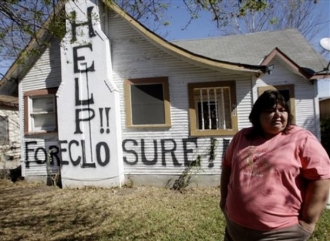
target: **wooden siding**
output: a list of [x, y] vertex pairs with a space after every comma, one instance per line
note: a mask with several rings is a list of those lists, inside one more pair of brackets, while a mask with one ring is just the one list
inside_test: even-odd
[[4, 169], [3, 168], [7, 169], [12, 169], [18, 167], [20, 164], [20, 149], [19, 116], [19, 111], [11, 108], [4, 108], [4, 107], [0, 109], [0, 116], [7, 117], [8, 119], [8, 145], [6, 145], [0, 146], [0, 169]]
[[[29, 159], [24, 161], [24, 167], [25, 173], [24, 171], [25, 176], [47, 176], [52, 175], [58, 172], [59, 164], [58, 160], [55, 158], [49, 158], [50, 153], [49, 152], [52, 146], [58, 146], [58, 142], [56, 137], [52, 137], [53, 140], [42, 139], [36, 138], [28, 138], [30, 139], [25, 138], [25, 142], [29, 142], [28, 146], [28, 150], [24, 157], [24, 159]], [[38, 143], [37, 145], [32, 144], [34, 141]]]
[[[21, 156], [22, 170], [22, 176], [45, 176], [47, 173], [46, 163], [39, 164], [36, 162], [35, 153], [38, 147], [42, 147], [48, 152], [49, 146], [58, 145], [58, 139], [57, 134], [47, 134], [34, 136], [24, 135], [24, 109], [25, 111], [23, 95], [27, 91], [56, 87], [58, 87], [61, 81], [60, 51], [59, 40], [53, 40], [49, 48], [48, 47], [35, 64], [19, 84], [19, 97], [20, 127], [21, 125], [20, 133], [22, 140]], [[35, 151], [29, 151], [28, 154], [29, 163], [26, 162], [26, 143], [30, 143], [37, 140], [39, 146], [29, 146]], [[42, 160], [43, 151], [39, 151], [37, 155]], [[55, 164], [50, 170], [57, 171], [58, 167]]]
[[319, 103], [320, 113], [320, 117], [322, 118], [326, 118], [324, 117], [330, 118], [330, 99], [324, 99], [326, 100], [321, 100]]
[[21, 82], [22, 86], [22, 92], [33, 90], [43, 89], [47, 88], [58, 87], [61, 81], [60, 50], [60, 42], [54, 39], [51, 43], [49, 49], [48, 47], [45, 51], [30, 70], [24, 78], [24, 81]]
[[[225, 150], [232, 136], [213, 137], [218, 141], [212, 147], [212, 137], [196, 138], [190, 137], [189, 131], [188, 100], [188, 83], [193, 83], [219, 81], [236, 81], [238, 126], [239, 129], [251, 126], [248, 117], [251, 110], [252, 103], [256, 99], [255, 90], [258, 86], [294, 84], [295, 88], [295, 99], [297, 124], [306, 128], [315, 134], [315, 114], [313, 104], [314, 92], [306, 79], [293, 74], [277, 61], [270, 63], [275, 65], [272, 75], [266, 75], [255, 81], [252, 75], [229, 70], [217, 71], [208, 69], [182, 61], [153, 45], [133, 29], [131, 25], [109, 10], [105, 10], [102, 21], [105, 34], [109, 37], [111, 48], [111, 54], [113, 75], [113, 79], [120, 93], [120, 101], [124, 170], [125, 174], [162, 175], [179, 175], [187, 168], [187, 161], [197, 160], [198, 156], [202, 156], [201, 175], [220, 175], [222, 158]], [[168, 77], [171, 109], [171, 127], [154, 129], [126, 128], [125, 115], [124, 79], [158, 77], [160, 76]], [[61, 78], [59, 41], [55, 41], [43, 54], [19, 85], [20, 97], [20, 113], [24, 113], [24, 109], [22, 95], [27, 91], [55, 87], [59, 86]], [[27, 166], [23, 165], [23, 175], [47, 175], [47, 163], [39, 164], [35, 162], [36, 156], [43, 161], [43, 149], [47, 151], [53, 145], [57, 145], [58, 134], [49, 134], [34, 136], [24, 136], [22, 152], [22, 162], [26, 155], [30, 161]], [[208, 154], [214, 146], [215, 159], [210, 163]], [[36, 147], [33, 143], [35, 140], [42, 149], [36, 155]], [[23, 127], [25, 117], [21, 114], [20, 123]], [[25, 143], [30, 143], [29, 148], [25, 148]], [[22, 137], [25, 130], [22, 127], [21, 133]], [[56, 171], [56, 165], [51, 167]]]
[[[193, 139], [189, 135], [188, 98], [188, 83], [220, 81], [236, 81], [236, 85], [238, 109], [239, 129], [249, 126], [248, 115], [251, 108], [251, 76], [231, 71], [219, 72], [192, 65], [175, 58], [152, 45], [141, 36], [137, 34], [131, 26], [114, 15], [110, 14], [104, 30], [109, 37], [111, 45], [114, 79], [121, 94], [120, 99], [124, 154], [124, 174], [142, 174], [146, 175], [169, 174], [180, 174], [188, 167], [184, 165], [185, 156], [184, 145], [188, 138], [187, 148], [192, 150], [186, 155], [190, 161], [209, 152], [211, 144], [211, 137]], [[156, 77], [157, 76], [168, 76], [171, 107], [171, 128], [147, 129], [138, 129], [126, 128], [125, 117], [125, 102], [123, 80], [130, 78]], [[201, 174], [220, 174], [220, 168], [223, 152], [232, 136], [217, 138], [214, 162], [210, 164], [208, 155], [203, 158]], [[152, 159], [156, 163], [151, 164]], [[146, 164], [148, 160], [150, 165]]]
[[318, 136], [316, 126], [320, 124], [316, 117], [316, 111], [314, 105], [314, 99], [317, 94], [315, 91], [315, 86], [309, 84], [308, 80], [307, 80], [300, 76], [294, 74], [290, 71], [278, 61], [275, 59], [268, 65], [274, 65], [274, 69], [270, 75], [268, 74], [257, 80], [255, 88], [260, 86], [273, 85], [287, 85], [292, 84], [294, 85], [295, 107], [296, 125], [303, 127], [311, 131], [314, 135]]
[[19, 114], [18, 110], [16, 110], [9, 108], [1, 108], [0, 111], [0, 116], [7, 117], [8, 117], [8, 123], [9, 141], [9, 145], [15, 145], [19, 144], [20, 140], [19, 133]]

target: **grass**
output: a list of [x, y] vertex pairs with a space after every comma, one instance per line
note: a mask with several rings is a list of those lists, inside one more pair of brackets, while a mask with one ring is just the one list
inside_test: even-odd
[[[53, 187], [21, 181], [14, 183], [7, 180], [0, 180], [0, 240], [8, 240], [12, 241], [19, 240], [64, 240], [68, 241], [75, 240], [98, 241], [116, 240], [222, 240], [225, 225], [223, 216], [218, 207], [219, 195], [219, 188], [195, 188], [186, 190], [182, 193], [164, 188], [148, 187], [137, 187], [117, 189], [86, 188], [80, 189], [60, 189]], [[330, 235], [330, 210], [325, 211], [311, 240], [319, 240], [326, 241]]]

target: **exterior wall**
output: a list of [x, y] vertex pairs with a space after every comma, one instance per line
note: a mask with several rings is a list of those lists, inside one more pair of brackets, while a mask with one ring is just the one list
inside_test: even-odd
[[9, 145], [6, 145], [0, 146], [0, 169], [10, 169], [17, 168], [20, 164], [20, 147], [19, 124], [19, 111], [12, 108], [4, 107], [0, 107], [0, 116], [7, 116], [8, 118]]
[[[119, 93], [112, 79], [111, 56], [109, 41], [101, 29], [99, 18], [99, 11], [94, 2], [82, 0], [74, 2], [70, 1], [66, 3], [66, 14], [76, 13], [74, 21], [67, 21], [67, 32], [61, 43], [61, 60], [62, 81], [57, 93], [57, 107], [58, 133], [61, 145], [61, 156], [62, 160], [61, 173], [62, 187], [69, 187], [96, 186], [100, 187], [121, 186], [124, 180], [121, 133], [121, 123], [119, 107]], [[92, 24], [88, 24], [89, 18]], [[76, 30], [80, 33], [74, 34]], [[72, 41], [75, 37], [76, 41]]]
[[[59, 164], [57, 159], [53, 160], [50, 160], [48, 155], [50, 147], [58, 145], [58, 138], [57, 133], [39, 135], [24, 135], [24, 109], [25, 109], [23, 97], [26, 91], [36, 90], [48, 88], [58, 87], [61, 81], [60, 51], [59, 40], [53, 40], [50, 46], [45, 51], [23, 79], [19, 82], [19, 102], [20, 122], [21, 150], [21, 158], [22, 174], [27, 180], [31, 179], [46, 182], [47, 180], [47, 173], [52, 172], [57, 172]], [[54, 161], [54, 164], [48, 165], [49, 161]], [[39, 161], [37, 163], [36, 156]]]
[[[209, 154], [212, 137], [194, 138], [189, 135], [188, 94], [188, 83], [220, 81], [236, 81], [238, 129], [250, 126], [248, 118], [253, 101], [257, 98], [256, 91], [257, 86], [295, 84], [295, 100], [297, 124], [306, 128], [315, 133], [315, 114], [313, 106], [315, 95], [307, 81], [298, 76], [293, 74], [278, 62], [274, 61], [275, 67], [272, 75], [266, 75], [256, 81], [252, 75], [231, 71], [216, 71], [189, 64], [174, 57], [153, 45], [135, 31], [132, 26], [118, 16], [107, 9], [104, 9], [103, 22], [103, 30], [109, 39], [111, 47], [112, 71], [112, 78], [119, 90], [123, 156], [123, 160], [115, 160], [124, 163], [124, 173], [127, 179], [132, 179], [134, 183], [148, 185], [173, 185], [174, 181], [188, 169], [187, 162], [195, 160], [198, 155], [202, 155], [202, 164], [200, 169], [191, 171], [200, 173], [196, 180], [198, 185], [219, 185], [222, 154], [233, 136], [214, 137], [217, 141], [215, 145], [215, 160], [209, 163]], [[171, 108], [171, 128], [148, 129], [126, 128], [124, 84], [125, 79], [156, 77], [168, 76]], [[22, 172], [27, 179], [38, 178], [45, 180], [46, 174], [57, 172], [58, 164], [56, 157], [53, 165], [47, 165], [49, 161], [48, 153], [52, 146], [58, 146], [58, 134], [24, 135], [24, 128], [21, 127], [22, 145], [21, 157], [23, 171]], [[58, 41], [54, 41], [49, 49], [45, 51], [29, 72], [19, 84], [20, 98], [19, 102], [21, 115], [20, 124], [24, 127], [24, 115], [23, 94], [27, 91], [54, 87], [58, 87], [61, 82], [60, 50]], [[156, 164], [148, 165], [143, 162], [143, 158], [150, 160], [156, 158]], [[142, 150], [142, 141], [146, 144]], [[186, 150], [183, 143], [187, 143]]]
[[[123, 136], [124, 173], [135, 183], [147, 185], [171, 185], [173, 181], [188, 168], [184, 165], [186, 157], [191, 161], [196, 159], [198, 155], [202, 155], [208, 152], [212, 141], [210, 137], [194, 139], [189, 135], [188, 96], [188, 83], [235, 80], [238, 107], [238, 123], [239, 129], [249, 126], [248, 116], [251, 109], [251, 76], [232, 72], [218, 72], [192, 65], [179, 60], [152, 45], [141, 36], [137, 35], [133, 28], [119, 17], [108, 13], [107, 19], [102, 20], [107, 23], [104, 27], [104, 31], [109, 37], [111, 45], [114, 80], [120, 92], [120, 102]], [[171, 128], [165, 129], [141, 129], [127, 128], [125, 121], [125, 111], [124, 80], [134, 78], [158, 77], [159, 76], [168, 76], [171, 107]], [[199, 185], [206, 184], [219, 185], [221, 159], [225, 148], [232, 136], [215, 137], [218, 141], [216, 147], [216, 160], [212, 163], [208, 163], [208, 157], [203, 158], [201, 169], [197, 172], [202, 175], [202, 179], [198, 177]], [[142, 162], [143, 152], [147, 160], [158, 159], [154, 165], [147, 165]], [[188, 147], [191, 152], [187, 154], [184, 150], [183, 144], [187, 139], [196, 141], [190, 142]], [[172, 153], [162, 151], [162, 142], [166, 150], [175, 149]], [[140, 147], [143, 140], [145, 144], [144, 150]], [[175, 157], [180, 164], [174, 164]]]
[[257, 97], [257, 89], [259, 86], [274, 85], [287, 85], [294, 84], [295, 108], [296, 125], [303, 127], [307, 129], [313, 133], [316, 137], [320, 138], [319, 130], [318, 128], [319, 124], [319, 120], [317, 117], [317, 111], [315, 105], [314, 100], [317, 95], [317, 89], [315, 88], [316, 84], [312, 85], [304, 78], [294, 74], [284, 66], [278, 61], [275, 59], [268, 65], [274, 65], [274, 69], [270, 75], [265, 75], [256, 81], [256, 83], [253, 88], [254, 98], [254, 102]]
[[320, 115], [321, 119], [323, 117], [330, 117], [330, 99], [327, 99], [319, 101]]

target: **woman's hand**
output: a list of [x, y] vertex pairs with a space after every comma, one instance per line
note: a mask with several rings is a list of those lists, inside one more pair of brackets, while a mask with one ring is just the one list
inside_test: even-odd
[[312, 233], [315, 229], [315, 225], [319, 219], [322, 213], [326, 206], [330, 185], [330, 179], [325, 179], [323, 180], [309, 181], [306, 192], [302, 209], [301, 210], [300, 218], [299, 222], [302, 227], [306, 230]]
[[299, 220], [299, 223], [303, 228], [304, 229], [310, 233], [313, 233], [315, 228], [316, 223], [315, 225], [315, 223], [310, 224], [302, 220]]

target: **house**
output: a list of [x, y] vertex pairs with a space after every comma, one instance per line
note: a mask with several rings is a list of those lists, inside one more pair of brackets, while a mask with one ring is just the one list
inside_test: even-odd
[[320, 118], [330, 118], [330, 97], [323, 97], [325, 98], [320, 98], [319, 100], [320, 114]]
[[[316, 53], [297, 30], [289, 30], [193, 41], [178, 41], [170, 43], [144, 27], [116, 6], [106, 1], [69, 1], [65, 6], [68, 13], [75, 12], [75, 20], [66, 23], [67, 33], [62, 40], [52, 38], [43, 32], [39, 33], [41, 40], [51, 42], [43, 47], [40, 55], [26, 60], [24, 66], [14, 63], [6, 74], [6, 80], [18, 80], [22, 148], [21, 152], [22, 174], [27, 180], [43, 180], [60, 178], [63, 187], [100, 186], [120, 186], [128, 180], [135, 184], [179, 186], [190, 180], [199, 185], [218, 185], [221, 171], [220, 164], [223, 153], [234, 134], [239, 130], [250, 125], [248, 118], [253, 103], [264, 89], [277, 88], [282, 92], [290, 103], [297, 124], [306, 128], [320, 138], [316, 81], [327, 75], [323, 70], [327, 63], [320, 55]], [[32, 41], [26, 49], [37, 47], [36, 41]]]
[[6, 172], [12, 169], [18, 168], [20, 165], [20, 142], [18, 106], [18, 98], [14, 96], [4, 95], [0, 95], [0, 170]]

